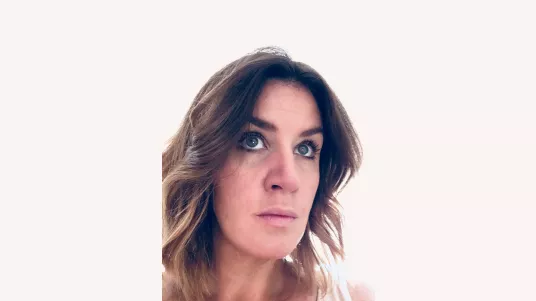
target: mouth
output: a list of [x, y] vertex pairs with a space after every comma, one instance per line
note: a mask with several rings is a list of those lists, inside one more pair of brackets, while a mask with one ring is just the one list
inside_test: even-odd
[[265, 210], [256, 215], [261, 221], [268, 225], [276, 227], [285, 227], [292, 223], [297, 217], [296, 213], [291, 210], [284, 209], [278, 208], [270, 208], [272, 209]]

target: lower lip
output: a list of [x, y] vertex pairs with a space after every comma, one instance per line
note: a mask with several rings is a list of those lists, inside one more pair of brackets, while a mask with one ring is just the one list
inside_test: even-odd
[[264, 222], [268, 224], [269, 225], [277, 227], [283, 227], [287, 226], [296, 219], [294, 217], [277, 215], [259, 215], [258, 217]]

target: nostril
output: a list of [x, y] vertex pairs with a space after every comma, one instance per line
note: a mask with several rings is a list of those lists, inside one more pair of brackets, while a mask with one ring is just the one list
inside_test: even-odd
[[278, 189], [283, 189], [279, 186], [277, 185], [272, 185], [272, 189], [275, 189], [273, 190]]

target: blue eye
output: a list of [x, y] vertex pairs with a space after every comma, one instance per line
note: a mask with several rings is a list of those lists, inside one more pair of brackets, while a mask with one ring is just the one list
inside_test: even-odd
[[[238, 147], [246, 151], [256, 151], [261, 150], [266, 148], [264, 137], [260, 133], [256, 132], [245, 132], [239, 140], [238, 143]], [[316, 155], [319, 151], [319, 147], [314, 141], [310, 140], [304, 141], [296, 147], [295, 152], [297, 154], [311, 160], [316, 158]]]
[[240, 146], [245, 149], [249, 151], [253, 150], [257, 150], [265, 148], [264, 143], [262, 137], [259, 133], [253, 132], [245, 132], [239, 142]]
[[312, 152], [311, 148], [307, 145], [301, 144], [303, 145], [298, 146], [297, 150], [299, 154], [304, 156], [308, 156], [309, 152]]
[[305, 141], [296, 148], [296, 152], [300, 155], [305, 157], [309, 159], [313, 159], [315, 158], [318, 151], [318, 147], [316, 143], [310, 140], [306, 140], [308, 141]]

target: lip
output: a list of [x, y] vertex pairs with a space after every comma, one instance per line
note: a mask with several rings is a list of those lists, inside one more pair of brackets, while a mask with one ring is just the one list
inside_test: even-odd
[[257, 214], [257, 216], [261, 217], [266, 216], [272, 216], [277, 217], [290, 218], [294, 219], [297, 218], [297, 215], [293, 210], [284, 208], [276, 207], [272, 207], [274, 208], [269, 208], [264, 210]]
[[297, 218], [297, 214], [293, 211], [289, 209], [281, 208], [269, 208], [262, 211], [256, 215], [259, 220], [264, 224], [272, 227], [279, 228], [285, 228], [291, 225], [293, 221]]

